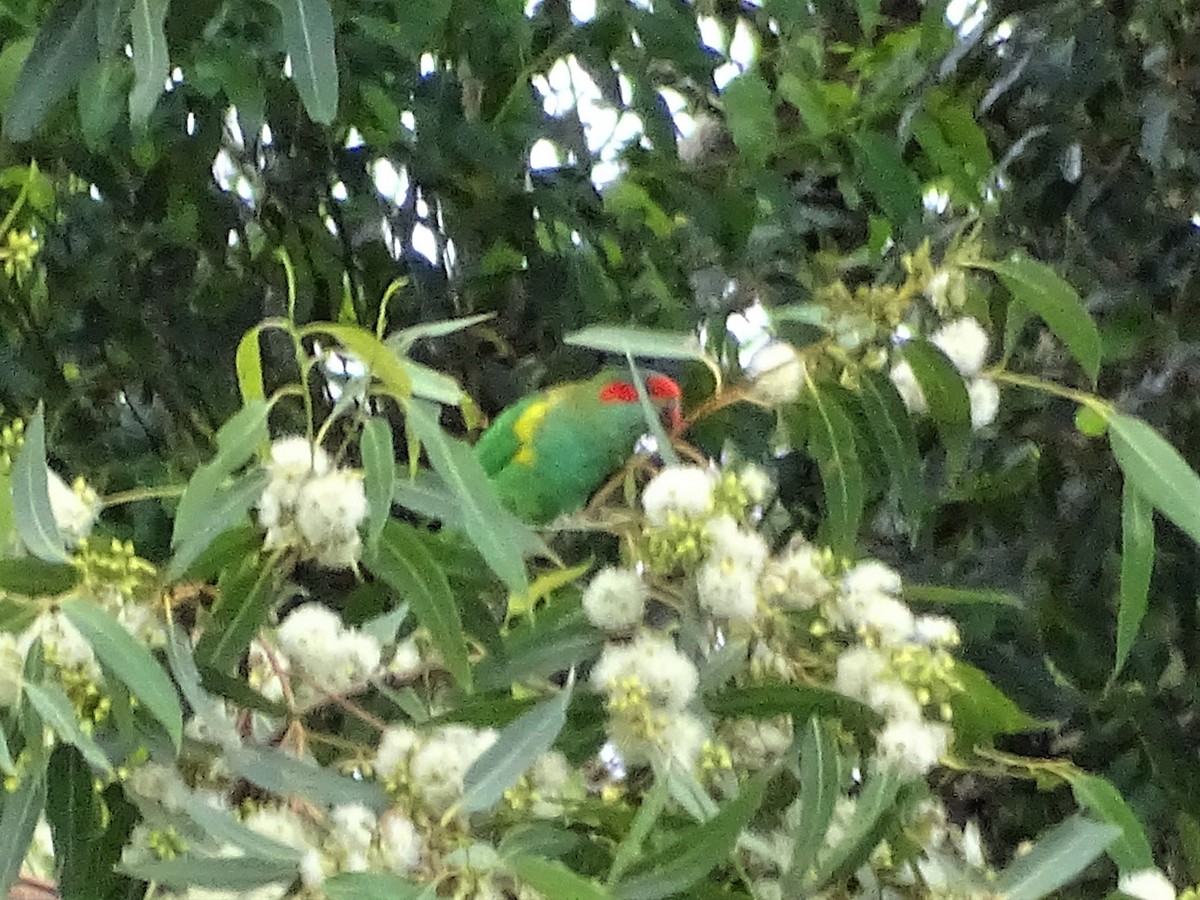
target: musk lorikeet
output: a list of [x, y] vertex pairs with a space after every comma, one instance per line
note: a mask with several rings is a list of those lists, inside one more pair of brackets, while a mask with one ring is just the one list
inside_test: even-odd
[[[636, 388], [627, 371], [608, 369], [587, 380], [557, 385], [523, 398], [501, 412], [475, 445], [476, 457], [491, 480], [501, 501], [519, 517], [532, 523], [546, 523], [561, 514], [581, 508], [591, 496], [631, 455], [636, 439], [648, 430]], [[681, 419], [680, 410], [681, 392], [677, 383], [665, 375], [649, 372], [644, 380], [648, 397], [657, 408], [668, 433], [678, 429]]]

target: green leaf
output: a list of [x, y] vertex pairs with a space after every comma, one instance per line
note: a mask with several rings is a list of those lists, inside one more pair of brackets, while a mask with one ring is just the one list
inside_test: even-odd
[[73, 90], [85, 73], [96, 62], [99, 53], [96, 24], [96, 6], [94, 0], [68, 0], [54, 5], [45, 23], [38, 32], [33, 47], [25, 61], [17, 80], [12, 96], [4, 109], [3, 136], [11, 141], [21, 142], [30, 140], [54, 107]]
[[334, 26], [329, 0], [273, 0], [283, 18], [283, 44], [292, 61], [293, 78], [308, 115], [316, 123], [327, 125], [332, 123], [337, 113], [339, 85], [335, 48]]
[[580, 608], [576, 607], [570, 614], [556, 621], [544, 622], [544, 615], [512, 631], [505, 637], [503, 657], [487, 656], [477, 667], [475, 674], [477, 689], [483, 691], [507, 689], [514, 683], [530, 678], [549, 675], [581, 663], [596, 653], [604, 642], [603, 635], [588, 621]]
[[1008, 592], [988, 589], [958, 588], [904, 582], [903, 593], [905, 601], [943, 606], [989, 604], [1021, 609], [1023, 605], [1018, 597]]
[[831, 114], [818, 82], [793, 72], [787, 72], [780, 77], [779, 92], [785, 100], [796, 108], [805, 125], [814, 138], [820, 139], [831, 131]]
[[490, 809], [503, 798], [505, 791], [518, 781], [540, 756], [550, 750], [566, 722], [566, 713], [571, 701], [574, 680], [572, 675], [564, 689], [525, 713], [501, 730], [495, 742], [475, 760], [464, 777], [464, 791], [460, 806], [467, 812], [478, 812]]
[[815, 862], [824, 842], [842, 786], [842, 762], [835, 733], [820, 719], [814, 716], [809, 719], [800, 740], [800, 771], [798, 796], [803, 798], [793, 837], [792, 862], [782, 882], [784, 894], [798, 897], [806, 874]]
[[67, 897], [98, 896], [96, 881], [99, 874], [93, 852], [105, 830], [106, 811], [96, 784], [96, 775], [77, 749], [64, 745], [54, 749], [48, 769], [55, 774], [47, 782], [45, 815], [51, 831], [60, 896]]
[[911, 341], [903, 345], [902, 355], [909, 364], [925, 398], [947, 453], [947, 464], [951, 474], [948, 480], [953, 482], [964, 462], [971, 429], [970, 402], [965, 383], [948, 358], [931, 343], [924, 341]]
[[952, 723], [955, 734], [955, 744], [961, 754], [969, 754], [976, 747], [990, 745], [996, 735], [1017, 733], [1042, 727], [1042, 723], [1028, 715], [994, 685], [983, 671], [957, 659], [949, 676], [962, 687], [951, 695]]
[[921, 459], [912, 420], [894, 386], [886, 376], [873, 372], [865, 372], [860, 378], [860, 396], [868, 426], [879, 445], [887, 462], [890, 478], [902, 508], [912, 521], [918, 521], [926, 505], [922, 491], [920, 467]]
[[864, 486], [862, 469], [858, 458], [854, 430], [848, 418], [833, 396], [821, 392], [814, 386], [810, 394], [812, 405], [808, 447], [818, 464], [826, 500], [826, 518], [823, 524], [822, 541], [840, 555], [851, 555], [857, 540], [864, 507]]
[[1152, 849], [1144, 826], [1113, 784], [1103, 777], [1072, 769], [1066, 776], [1079, 805], [1100, 819], [1121, 829], [1121, 835], [1106, 847], [1106, 851], [1122, 875], [1155, 867]]
[[321, 888], [328, 900], [421, 900], [430, 894], [430, 887], [414, 884], [397, 876], [388, 874], [359, 872], [360, 873], [340, 873], [324, 881]]
[[375, 551], [369, 553], [366, 562], [369, 569], [410, 605], [419, 622], [427, 629], [447, 668], [458, 684], [468, 691], [472, 685], [467, 644], [460, 613], [444, 571], [426, 545], [421, 532], [412, 526], [394, 520], [386, 523]]
[[1155, 539], [1152, 507], [1139, 491], [1127, 482], [1124, 487], [1122, 499], [1122, 542], [1115, 664], [1111, 678], [1116, 679], [1127, 660], [1148, 607], [1149, 589], [1155, 554]]
[[382, 786], [374, 782], [358, 780], [319, 765], [315, 761], [299, 759], [280, 750], [269, 748], [253, 749], [245, 747], [228, 750], [225, 757], [234, 772], [261, 788], [284, 797], [300, 797], [322, 805], [361, 804], [377, 812], [388, 809], [390, 802]]
[[723, 718], [768, 718], [789, 713], [798, 721], [805, 721], [815, 715], [837, 719], [854, 731], [871, 732], [881, 726], [883, 719], [868, 706], [831, 689], [779, 682], [728, 689], [705, 698], [705, 707], [715, 716]]
[[628, 354], [638, 358], [672, 359], [704, 361], [707, 357], [694, 334], [633, 327], [603, 326], [592, 326], [566, 335], [563, 340], [567, 344], [622, 355]]
[[860, 26], [864, 35], [868, 38], [872, 37], [880, 19], [881, 0], [856, 0]]
[[1095, 384], [1101, 362], [1102, 346], [1099, 331], [1074, 288], [1047, 265], [1034, 259], [1021, 251], [1016, 251], [1008, 260], [1000, 262], [975, 262], [974, 266], [993, 272], [1001, 281], [1016, 301], [1041, 317], [1052, 331], [1064, 344]]
[[743, 785], [738, 796], [720, 808], [719, 812], [706, 822], [685, 830], [676, 838], [638, 866], [636, 873], [618, 883], [615, 889], [616, 895], [624, 900], [658, 900], [684, 891], [701, 881], [710, 871], [725, 862], [735, 846], [738, 837], [760, 806], [767, 783], [772, 773], [766, 772], [758, 775]]
[[[500, 503], [483, 469], [468, 445], [449, 436], [441, 427], [433, 410], [422, 401], [413, 401], [408, 405], [407, 414], [408, 420], [428, 454], [431, 465], [456, 498], [461, 510], [464, 530], [487, 564], [513, 592], [523, 592], [529, 586], [521, 549], [534, 539], [527, 526], [511, 524], [518, 522]], [[499, 528], [497, 523], [506, 523], [505, 527]]]
[[89, 736], [83, 732], [71, 702], [61, 688], [52, 683], [29, 683], [24, 686], [25, 695], [41, 717], [61, 741], [78, 749], [91, 766], [107, 777], [115, 773], [103, 749]]
[[455, 379], [441, 372], [408, 359], [402, 359], [401, 361], [410, 379], [414, 396], [450, 406], [457, 406], [463, 401], [464, 395], [460, 385]]
[[[399, 402], [404, 403], [412, 394], [412, 382], [400, 357], [372, 333], [358, 326], [315, 323], [300, 330], [301, 337], [316, 334], [325, 334], [332, 337], [369, 369], [371, 375], [380, 381], [388, 393]], [[284, 0], [293, 3], [323, 3], [327, 0]]]
[[650, 790], [644, 793], [633, 820], [616, 851], [606, 881], [610, 885], [619, 880], [640, 855], [644, 844], [661, 814], [669, 797], [667, 780], [657, 774]]
[[[229, 486], [216, 488], [203, 501], [197, 500], [189, 512], [201, 517], [193, 522], [195, 526], [185, 531], [166, 570], [168, 580], [177, 580], [198, 560], [219, 536], [244, 524], [247, 513], [258, 500], [269, 479], [266, 470], [253, 470], [240, 477]], [[187, 491], [193, 490], [190, 482]]]
[[176, 549], [199, 531], [211, 531], [210, 522], [214, 499], [223, 482], [246, 463], [269, 438], [267, 424], [270, 408], [268, 403], [262, 400], [249, 402], [223, 425], [216, 435], [218, 451], [212, 460], [197, 469], [189, 481], [176, 511], [171, 544]]
[[862, 864], [878, 844], [882, 836], [882, 819], [893, 807], [904, 781], [893, 767], [875, 765], [870, 772], [863, 789], [857, 797], [854, 812], [841, 840], [823, 856], [809, 883], [817, 888], [841, 877], [848, 877]]
[[385, 339], [385, 343], [401, 356], [405, 355], [418, 340], [444, 336], [463, 330], [488, 320], [495, 318], [496, 313], [484, 313], [452, 319], [427, 322], [396, 331]]
[[921, 208], [921, 194], [920, 185], [915, 175], [906, 165], [894, 139], [877, 132], [866, 132], [855, 137], [853, 141], [856, 153], [858, 176], [879, 205], [880, 209], [898, 228], [918, 214]]
[[367, 529], [367, 544], [370, 548], [376, 544], [390, 515], [396, 479], [396, 465], [391, 427], [386, 420], [379, 417], [371, 417], [364, 423], [360, 447], [364, 471], [364, 487], [368, 504]]
[[224, 844], [230, 844], [249, 856], [296, 863], [302, 858], [302, 852], [291, 846], [281, 843], [255, 831], [243, 824], [228, 810], [213, 806], [197, 795], [188, 794], [181, 802], [181, 810], [210, 837]]
[[275, 571], [269, 560], [260, 560], [252, 556], [244, 559], [238, 569], [230, 570], [219, 583], [219, 598], [210, 615], [195, 651], [196, 662], [220, 672], [226, 672], [235, 665], [265, 622], [274, 604]]
[[531, 855], [520, 854], [507, 859], [507, 866], [521, 881], [544, 897], [553, 898], [570, 898], [574, 900], [612, 900], [612, 894], [604, 887], [593, 880], [576, 873], [559, 861]]
[[109, 613], [94, 603], [81, 599], [70, 599], [60, 605], [62, 612], [86, 639], [105, 669], [125, 685], [151, 715], [162, 725], [177, 749], [182, 738], [182, 712], [174, 685], [159, 663], [145, 646], [138, 641]]
[[1121, 829], [1113, 825], [1098, 823], [1077, 815], [1066, 819], [1043, 834], [1032, 850], [1014, 860], [1000, 875], [994, 887], [1007, 900], [1039, 900], [1071, 881], [1105, 850], [1121, 833]]
[[774, 151], [778, 138], [775, 110], [770, 88], [757, 72], [749, 70], [736, 77], [726, 85], [721, 95], [725, 112], [725, 120], [735, 144], [750, 168], [759, 168], [763, 166]]
[[265, 401], [265, 393], [262, 356], [259, 340], [262, 329], [260, 325], [248, 330], [239, 341], [236, 352], [235, 361], [238, 383], [244, 406], [250, 407], [254, 401]]
[[41, 757], [39, 766], [32, 766], [25, 772], [17, 788], [13, 792], [0, 791], [0, 896], [8, 897], [8, 892], [18, 878], [20, 868], [30, 846], [35, 828], [45, 806], [46, 792], [45, 757]]
[[27, 597], [58, 596], [71, 590], [80, 582], [81, 572], [74, 566], [46, 561], [31, 557], [0, 559], [0, 591]]
[[39, 402], [36, 412], [26, 425], [24, 442], [14, 462], [12, 475], [13, 509], [17, 532], [28, 551], [41, 560], [54, 563], [66, 562], [68, 558], [62, 537], [55, 521], [48, 493], [48, 474], [46, 461], [43, 405]]
[[77, 105], [81, 130], [85, 145], [94, 153], [101, 153], [110, 139], [110, 134], [120, 121], [128, 82], [128, 70], [123, 60], [110, 59], [102, 62], [93, 67], [81, 82], [77, 94]]
[[1, 724], [0, 726], [0, 772], [9, 777], [15, 777], [18, 773], [8, 745], [8, 738]]
[[149, 859], [131, 864], [124, 863], [119, 866], [120, 871], [137, 879], [182, 888], [192, 887], [231, 892], [245, 891], [276, 882], [289, 883], [298, 877], [298, 863], [291, 861], [245, 856], [206, 857], [185, 854], [168, 859]]
[[164, 24], [170, 0], [134, 0], [134, 7], [131, 15], [133, 58], [135, 82], [129, 96], [130, 123], [136, 128], [144, 127], [164, 88], [164, 84], [170, 73], [169, 53]]
[[1146, 500], [1196, 542], [1200, 544], [1200, 478], [1173, 446], [1143, 420], [1114, 412], [1109, 419], [1109, 440], [1116, 460], [1129, 484]]
[[34, 45], [34, 35], [22, 38], [6, 41], [5, 45], [0, 51], [0, 120], [2, 120], [6, 107], [13, 94], [18, 77]]

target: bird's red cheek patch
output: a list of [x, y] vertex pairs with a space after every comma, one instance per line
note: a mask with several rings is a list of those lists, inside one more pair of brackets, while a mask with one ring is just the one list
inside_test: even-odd
[[670, 399], [677, 400], [682, 398], [681, 390], [677, 383], [669, 377], [661, 375], [652, 375], [647, 380], [647, 386], [651, 397], [655, 399]]
[[600, 391], [599, 398], [603, 403], [630, 403], [638, 401], [638, 395], [635, 387], [631, 383], [614, 381], [604, 386]]

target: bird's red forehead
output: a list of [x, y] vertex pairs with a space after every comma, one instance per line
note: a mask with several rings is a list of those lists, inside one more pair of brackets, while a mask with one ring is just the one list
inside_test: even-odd
[[[604, 403], [633, 403], [638, 402], [638, 395], [636, 387], [629, 381], [611, 381], [600, 390], [599, 399]], [[669, 377], [661, 375], [651, 375], [646, 380], [647, 393], [652, 400], [677, 400], [681, 398], [681, 391], [677, 383]]]

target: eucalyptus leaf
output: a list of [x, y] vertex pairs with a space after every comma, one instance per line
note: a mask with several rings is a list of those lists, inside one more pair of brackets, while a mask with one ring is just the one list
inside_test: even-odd
[[115, 774], [112, 765], [104, 751], [94, 740], [82, 730], [73, 705], [61, 688], [52, 683], [29, 683], [24, 685], [24, 693], [43, 720], [54, 732], [61, 741], [77, 748], [92, 767], [108, 778]]
[[169, 51], [164, 26], [170, 0], [135, 0], [131, 17], [133, 58], [135, 82], [129, 96], [130, 121], [136, 127], [143, 127], [154, 109], [170, 73]]
[[781, 885], [786, 894], [799, 896], [806, 876], [824, 844], [837, 802], [842, 793], [843, 765], [835, 734], [828, 724], [814, 716], [807, 721], [799, 740], [800, 763], [799, 794], [801, 801], [799, 814], [793, 834], [793, 847], [790, 865]]
[[1111, 677], [1115, 679], [1123, 668], [1135, 641], [1148, 607], [1150, 583], [1155, 554], [1155, 539], [1152, 507], [1137, 489], [1127, 482], [1124, 487], [1122, 498], [1122, 539], [1115, 663]]
[[379, 417], [371, 417], [364, 424], [361, 439], [361, 451], [364, 473], [364, 485], [368, 506], [366, 529], [368, 546], [375, 546], [390, 515], [396, 479], [396, 465], [391, 427], [387, 421]]
[[1116, 460], [1127, 480], [1146, 500], [1196, 542], [1200, 544], [1200, 478], [1175, 449], [1145, 421], [1124, 414], [1114, 413], [1109, 418], [1109, 439]]
[[1121, 829], [1121, 834], [1107, 846], [1106, 851], [1123, 875], [1155, 867], [1153, 852], [1144, 825], [1114, 785], [1104, 777], [1072, 769], [1066, 776], [1079, 805], [1098, 818]]
[[1031, 851], [1018, 857], [1000, 874], [995, 887], [1006, 900], [1040, 900], [1069, 883], [1121, 835], [1121, 829], [1115, 825], [1099, 823], [1077, 815], [1065, 820], [1041, 835]]
[[843, 556], [851, 555], [856, 545], [864, 508], [864, 481], [853, 428], [845, 412], [831, 394], [814, 389], [810, 392], [811, 405], [809, 439], [809, 448], [818, 465], [825, 494], [827, 512], [822, 534], [824, 543]]
[[44, 414], [43, 406], [40, 402], [37, 409], [26, 425], [24, 441], [13, 464], [12, 480], [13, 512], [17, 532], [25, 546], [36, 558], [52, 563], [63, 563], [68, 559], [63, 539], [55, 519], [50, 501], [46, 460]]
[[192, 887], [226, 891], [247, 891], [272, 883], [291, 883], [298, 875], [298, 863], [293, 861], [247, 856], [232, 856], [212, 857], [184, 854], [166, 859], [149, 859], [133, 863], [124, 863], [119, 867], [120, 871], [140, 880], [185, 888]]
[[704, 361], [706, 356], [695, 335], [688, 333], [670, 332], [636, 327], [592, 326], [566, 335], [563, 340], [568, 345], [584, 347], [623, 356], [629, 354], [636, 358], [691, 360]]
[[43, 755], [40, 766], [31, 766], [26, 768], [15, 790], [0, 792], [0, 896], [8, 896], [8, 891], [16, 881], [33, 838], [34, 831], [45, 806], [46, 790], [45, 758]]
[[97, 604], [81, 599], [70, 599], [61, 604], [62, 612], [86, 639], [105, 669], [123, 683], [153, 717], [161, 724], [177, 749], [182, 737], [182, 711], [174, 685], [159, 663], [145, 646], [131, 635], [117, 619]]
[[335, 54], [335, 38], [333, 21], [329, 0], [273, 0], [283, 19], [283, 43], [292, 61], [293, 77], [306, 111], [314, 122], [327, 125], [332, 123], [337, 113], [339, 88], [338, 69]]

